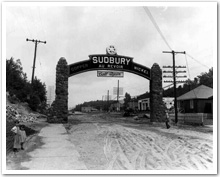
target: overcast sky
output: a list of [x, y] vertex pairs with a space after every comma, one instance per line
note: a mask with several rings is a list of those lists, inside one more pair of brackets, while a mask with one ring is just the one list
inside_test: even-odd
[[[63, 3], [59, 4], [48, 3], [46, 4], [40, 3], [29, 6], [26, 2], [25, 6], [14, 4], [11, 6], [6, 6], [6, 58], [21, 59], [23, 70], [27, 75], [29, 80], [31, 80], [33, 60], [34, 56], [34, 42], [26, 42], [26, 38], [39, 40], [48, 42], [38, 44], [36, 63], [35, 76], [48, 86], [55, 85], [56, 66], [60, 57], [65, 57], [69, 64], [88, 59], [88, 55], [93, 54], [105, 54], [106, 47], [113, 44], [117, 49], [118, 54], [133, 57], [133, 61], [150, 68], [154, 63], [158, 63], [162, 69], [162, 65], [172, 65], [172, 55], [162, 53], [162, 51], [171, 51], [158, 32], [141, 4], [136, 3], [137, 6], [119, 3], [121, 4], [114, 3], [114, 6], [99, 3], [95, 7], [85, 3], [81, 6], [74, 6], [74, 4], [69, 4], [63, 7]], [[217, 7], [216, 3], [178, 3], [174, 4], [168, 3], [160, 3], [154, 4], [146, 3], [143, 5], [147, 6], [171, 48], [176, 51], [185, 51], [197, 61], [187, 56], [180, 54], [176, 55], [176, 65], [186, 65], [187, 58], [189, 72], [187, 72], [188, 78], [192, 79], [211, 68], [217, 59], [215, 54], [217, 37], [216, 31], [217, 17], [216, 15]], [[101, 100], [103, 95], [107, 94], [108, 89], [111, 96], [113, 93], [113, 87], [117, 86], [118, 79], [122, 88], [132, 96], [142, 94], [149, 90], [149, 81], [139, 76], [125, 72], [123, 78], [105, 78], [97, 77], [97, 71], [90, 71], [69, 78], [69, 107], [91, 100]], [[163, 83], [163, 86], [168, 85]]]

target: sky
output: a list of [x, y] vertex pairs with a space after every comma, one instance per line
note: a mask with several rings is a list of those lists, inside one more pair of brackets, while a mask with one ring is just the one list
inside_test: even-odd
[[[215, 66], [217, 60], [216, 55], [217, 33], [217, 3], [168, 3], [164, 2], [156, 3], [114, 3], [88, 3], [78, 4], [70, 3], [66, 4], [62, 3], [6, 3], [4, 21], [6, 41], [5, 48], [6, 58], [20, 59], [23, 67], [23, 71], [27, 74], [28, 80], [31, 80], [34, 54], [34, 43], [26, 40], [26, 38], [46, 41], [46, 44], [40, 43], [37, 47], [37, 54], [36, 61], [35, 76], [48, 86], [55, 86], [56, 74], [56, 67], [57, 63], [62, 56], [66, 59], [68, 64], [72, 64], [83, 60], [87, 60], [89, 55], [94, 54], [105, 54], [107, 46], [112, 45], [117, 49], [118, 55], [122, 55], [133, 57], [133, 61], [149, 68], [156, 62], [161, 68], [165, 65], [172, 65], [172, 55], [164, 53], [162, 51], [171, 51], [153, 24], [143, 7], [144, 6], [148, 8], [166, 40], [172, 50], [181, 52], [186, 51], [187, 55], [179, 54], [175, 55], [175, 59], [176, 65], [187, 66], [187, 78], [192, 80], [203, 72], [207, 72], [211, 67]], [[115, 78], [97, 77], [97, 71], [90, 71], [70, 77], [68, 81], [68, 104], [69, 108], [86, 101], [97, 100], [102, 100], [103, 96], [107, 95], [107, 90], [113, 99], [117, 97], [113, 93], [113, 87], [116, 87], [119, 79], [119, 86], [123, 88], [123, 95], [127, 92], [132, 96], [136, 96], [144, 93], [149, 90], [149, 80], [134, 74], [125, 72], [123, 78]], [[163, 87], [170, 84], [163, 83]]]

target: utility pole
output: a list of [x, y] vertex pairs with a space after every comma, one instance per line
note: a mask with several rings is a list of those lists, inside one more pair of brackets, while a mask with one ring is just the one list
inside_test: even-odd
[[104, 102], [103, 97], [105, 96], [102, 96], [102, 112], [104, 109]]
[[108, 89], [107, 96], [107, 111], [109, 111], [109, 91]]
[[163, 51], [163, 53], [172, 53], [173, 57], [173, 77], [174, 91], [174, 101], [175, 115], [175, 121], [176, 125], [178, 121], [177, 108], [177, 102], [176, 87], [176, 72], [175, 67], [176, 69], [175, 62], [175, 54], [185, 54], [185, 50], [184, 52], [176, 52], [172, 50], [173, 51]]
[[118, 81], [117, 94], [117, 103], [119, 100], [119, 79]]
[[117, 110], [118, 112], [120, 108], [119, 99], [119, 81], [118, 79], [118, 83], [117, 94]]
[[46, 44], [46, 41], [35, 40], [33, 39], [31, 40], [27, 38], [26, 41], [31, 41], [35, 43], [35, 47], [34, 58], [33, 64], [32, 77], [31, 83], [33, 84], [34, 77], [35, 65], [36, 58], [37, 46], [38, 43], [42, 43]]

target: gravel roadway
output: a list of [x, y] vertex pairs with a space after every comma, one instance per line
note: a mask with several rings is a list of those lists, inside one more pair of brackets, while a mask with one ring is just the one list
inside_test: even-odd
[[85, 164], [89, 170], [213, 170], [213, 136], [212, 128], [186, 126], [182, 127], [173, 126], [169, 129], [166, 128], [164, 123], [159, 123], [151, 124], [148, 119], [143, 122], [143, 120], [135, 121], [132, 117], [126, 118], [116, 114], [86, 114], [82, 115], [74, 115], [69, 118], [69, 123], [65, 125], [70, 137], [72, 143], [76, 146], [77, 150], [81, 156], [81, 159]]
[[[86, 170], [213, 170], [213, 132], [212, 128], [202, 127], [184, 126], [180, 127], [174, 126], [167, 130], [164, 123], [150, 123], [148, 118], [144, 118], [140, 120], [136, 120], [132, 117], [124, 118], [120, 114], [112, 113], [94, 113], [90, 114], [76, 114], [69, 116], [69, 122], [66, 124], [61, 124], [58, 126], [63, 126], [65, 132], [63, 132], [77, 154], [78, 161], [82, 162]], [[30, 156], [26, 154], [33, 154], [32, 151], [36, 153], [40, 149], [45, 145], [46, 141], [42, 141], [39, 135], [44, 132], [41, 132], [33, 137], [32, 136], [33, 141], [26, 142], [26, 150], [21, 152], [17, 157], [8, 156], [7, 161], [8, 169], [13, 170], [27, 170], [31, 165], [29, 164]], [[26, 168], [22, 167], [22, 164], [25, 164]], [[67, 146], [71, 146], [69, 142]]]

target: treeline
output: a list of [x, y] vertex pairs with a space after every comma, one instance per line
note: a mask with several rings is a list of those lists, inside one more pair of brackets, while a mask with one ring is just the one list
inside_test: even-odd
[[108, 105], [109, 106], [113, 103], [117, 101], [108, 100], [110, 101], [95, 100], [97, 101], [93, 101], [85, 102], [81, 104], [76, 105], [74, 109], [76, 111], [81, 111], [82, 106], [83, 107], [87, 107], [90, 106], [99, 110], [101, 109], [105, 111], [109, 110], [108, 109]]
[[40, 111], [44, 110], [46, 107], [46, 87], [45, 83], [42, 83], [36, 76], [32, 84], [27, 79], [27, 75], [23, 71], [22, 64], [20, 60], [21, 59], [14, 60], [14, 58], [9, 58], [11, 59], [6, 59], [6, 91], [9, 92], [9, 95], [12, 102], [17, 102], [15, 101], [23, 102], [27, 102], [32, 110], [35, 111], [39, 110]]
[[[199, 86], [200, 85], [205, 85], [209, 87], [213, 88], [213, 68], [210, 68], [208, 72], [204, 72], [202, 73], [198, 76], [193, 79], [195, 80], [192, 80], [188, 79], [184, 84], [177, 87], [177, 97], [182, 95]], [[81, 111], [81, 107], [86, 106], [90, 106], [95, 108], [99, 110], [100, 108], [104, 108], [104, 110], [107, 110], [107, 101], [101, 101], [99, 100], [95, 101], [85, 102], [82, 104], [77, 104], [74, 110], [79, 111]], [[174, 97], [174, 89], [172, 86], [171, 88], [165, 89], [163, 89], [163, 97]], [[132, 100], [130, 95], [127, 93], [125, 94], [124, 103], [124, 107], [126, 107], [128, 106], [128, 102]], [[145, 93], [140, 95], [135, 98], [135, 101], [137, 98], [137, 100], [146, 98], [150, 98], [150, 93], [148, 92]], [[113, 102], [109, 102], [109, 105], [114, 102], [112, 101]]]
[[[202, 73], [198, 76], [193, 79], [195, 80], [192, 80], [188, 79], [184, 84], [179, 86], [177, 84], [177, 97], [182, 95], [192, 90], [201, 85], [204, 85], [213, 88], [213, 68], [210, 68], [208, 72], [204, 72]], [[174, 89], [172, 86], [171, 88], [164, 90], [163, 91], [163, 97], [174, 97]]]
[[[204, 72], [199, 75], [192, 80], [188, 79], [184, 84], [179, 86], [177, 84], [177, 97], [182, 95], [192, 90], [201, 85], [204, 85], [213, 88], [213, 68], [210, 68], [208, 72]], [[171, 87], [167, 89], [163, 89], [163, 97], [174, 97], [174, 88], [172, 85]], [[137, 99], [141, 99], [148, 98], [150, 97], [150, 93], [148, 92], [147, 92], [143, 94], [138, 96]]]

